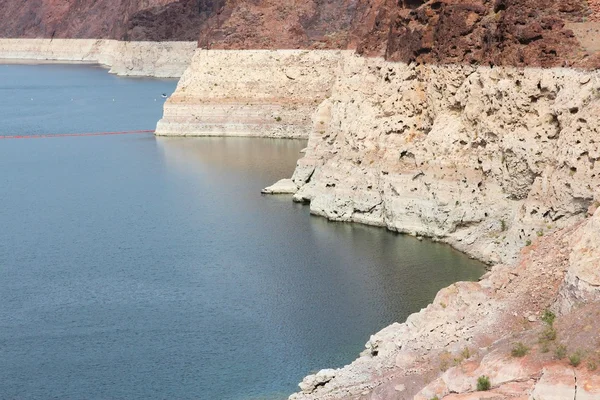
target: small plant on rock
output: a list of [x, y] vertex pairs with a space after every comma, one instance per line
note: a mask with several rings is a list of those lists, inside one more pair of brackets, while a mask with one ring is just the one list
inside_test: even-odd
[[591, 360], [587, 362], [587, 367], [589, 371], [595, 371], [597, 368], [597, 363], [595, 361]]
[[491, 386], [491, 382], [487, 376], [483, 375], [478, 378], [477, 383], [477, 391], [486, 391], [490, 390]]
[[574, 367], [576, 367], [580, 365], [582, 356], [580, 351], [576, 351], [575, 353], [570, 355], [569, 358], [569, 363]]
[[547, 309], [546, 309], [542, 315], [541, 320], [547, 324], [551, 326], [552, 326], [556, 316], [553, 312]]
[[501, 220], [500, 222], [501, 226], [501, 231], [506, 231], [507, 227], [506, 222], [505, 220]]
[[429, 400], [440, 400], [438, 396], [436, 395]]
[[558, 360], [562, 359], [566, 356], [567, 350], [566, 346], [562, 344], [561, 344], [557, 346], [555, 350], [555, 355]]
[[526, 246], [530, 246], [532, 243], [532, 241], [528, 239], [525, 243]]
[[440, 362], [439, 366], [441, 371], [444, 372], [450, 368], [450, 364], [452, 360], [452, 356], [449, 352], [445, 352], [441, 354], [440, 355]]
[[544, 342], [553, 341], [555, 340], [557, 336], [557, 332], [556, 331], [552, 326], [549, 326], [544, 329], [540, 335], [540, 343]]
[[525, 356], [528, 352], [529, 350], [530, 349], [521, 342], [518, 342], [513, 345], [512, 351], [511, 349], [511, 355], [514, 357], [521, 357]]
[[471, 356], [470, 349], [467, 347], [466, 347], [462, 350], [461, 355], [463, 359], [469, 359]]

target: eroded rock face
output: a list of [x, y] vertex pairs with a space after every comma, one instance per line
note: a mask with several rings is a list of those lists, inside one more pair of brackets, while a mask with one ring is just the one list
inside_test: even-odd
[[201, 48], [240, 49], [321, 48], [358, 49], [359, 53], [372, 56], [380, 56], [392, 61], [446, 64], [455, 63], [471, 65], [540, 66], [544, 67], [571, 66], [594, 68], [600, 65], [600, 58], [593, 47], [596, 26], [589, 22], [599, 17], [597, 3], [580, 0], [543, 0], [529, 1], [507, 0], [473, 0], [469, 1], [449, 0], [335, 0], [303, 2], [264, 0], [254, 2], [230, 0], [226, 2], [217, 14], [213, 15], [203, 24], [199, 42]]
[[306, 138], [313, 127], [311, 117], [314, 110], [330, 92], [342, 53], [334, 50], [309, 51], [305, 50], [205, 50], [197, 49], [190, 65], [178, 84], [176, 91], [165, 104], [163, 117], [157, 124], [156, 134], [167, 136], [244, 136], [290, 138]]
[[99, 0], [95, 1], [87, 0], [75, 2], [64, 0], [33, 0], [24, 2], [12, 0], [0, 0], [0, 8], [5, 16], [0, 24], [0, 37], [11, 38], [81, 38], [160, 41], [165, 40], [197, 40], [202, 24], [208, 16], [216, 12], [224, 1], [214, 0]]
[[331, 95], [318, 109], [305, 157], [300, 160], [293, 179], [300, 188], [295, 197], [297, 201], [310, 202], [311, 212], [334, 220], [351, 221], [383, 226], [395, 231], [434, 237], [488, 262], [513, 262], [522, 248], [557, 228], [569, 226], [587, 216], [588, 208], [600, 198], [600, 134], [596, 116], [600, 110], [600, 74], [563, 69], [525, 69], [458, 66], [409, 65], [346, 55]]
[[464, 1], [449, 0], [411, 1], [401, 1], [392, 15], [386, 55], [389, 60], [406, 62], [480, 64], [486, 65], [537, 66], [550, 67], [594, 64], [599, 60], [589, 61], [590, 54], [581, 49], [578, 39], [565, 24], [572, 23], [582, 23], [595, 14], [586, 1], [578, 0], [557, 1], [553, 0], [524, 1], [506, 0], [486, 0]]
[[370, 11], [379, 7], [383, 0], [308, 0], [300, 2], [292, 0], [260, 0], [256, 1], [236, 0], [228, 0], [218, 14], [212, 16], [203, 27], [200, 36], [199, 44], [201, 48], [225, 49], [343, 49], [354, 46], [366, 27], [371, 24]]

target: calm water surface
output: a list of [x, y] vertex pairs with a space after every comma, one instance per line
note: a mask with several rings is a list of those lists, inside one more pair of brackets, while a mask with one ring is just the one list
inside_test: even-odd
[[[437, 290], [457, 280], [475, 279], [483, 273], [483, 266], [444, 246], [363, 226], [333, 223], [308, 215], [308, 208], [292, 203], [288, 197], [263, 197], [259, 189], [291, 174], [305, 142], [242, 138], [156, 139], [149, 135], [0, 140], [0, 399], [261, 399], [284, 398], [296, 389], [297, 383], [311, 370], [346, 365], [356, 357], [371, 334], [430, 303]], [[0, 135], [153, 129], [163, 103], [160, 93], [174, 91], [176, 81], [117, 78], [98, 67], [54, 65], [36, 66], [0, 66]]]

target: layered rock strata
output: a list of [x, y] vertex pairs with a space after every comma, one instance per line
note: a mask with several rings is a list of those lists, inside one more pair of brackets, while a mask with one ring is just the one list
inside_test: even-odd
[[125, 42], [113, 40], [89, 39], [0, 39], [0, 60], [21, 62], [29, 61], [85, 62], [102, 64], [110, 67], [110, 73], [121, 75], [134, 76], [176, 77], [181, 76], [189, 64], [196, 47], [196, 42]]
[[383, 226], [395, 231], [430, 237], [447, 242], [467, 253], [491, 263], [514, 261], [519, 251], [527, 244], [555, 229], [569, 226], [584, 218], [589, 207], [600, 199], [600, 130], [597, 118], [600, 108], [600, 73], [560, 69], [480, 67], [457, 65], [442, 66], [392, 63], [379, 59], [345, 55], [331, 95], [318, 108], [305, 157], [299, 161], [293, 180], [299, 188], [295, 201], [309, 202], [312, 213], [339, 221], [351, 221]]
[[175, 92], [165, 103], [163, 118], [157, 123], [156, 134], [166, 136], [247, 136], [289, 138], [307, 138], [312, 125], [312, 115], [317, 106], [329, 95], [343, 51], [270, 50], [205, 50], [197, 49], [189, 67], [181, 78]]

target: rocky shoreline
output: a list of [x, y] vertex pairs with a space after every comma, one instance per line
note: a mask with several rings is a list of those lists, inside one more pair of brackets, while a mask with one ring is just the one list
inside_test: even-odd
[[[600, 296], [600, 225], [600, 164], [599, 128], [596, 116], [600, 108], [600, 75], [595, 71], [555, 68], [550, 69], [448, 65], [409, 65], [344, 53], [340, 58], [336, 79], [327, 97], [316, 110], [305, 156], [299, 160], [294, 176], [265, 189], [264, 193], [294, 193], [294, 201], [309, 203], [312, 213], [332, 220], [364, 223], [443, 241], [494, 266], [478, 283], [458, 283], [440, 291], [432, 304], [402, 324], [393, 324], [371, 337], [363, 354], [353, 364], [337, 370], [326, 369], [305, 378], [291, 399], [472, 399], [564, 399], [576, 390], [578, 400], [600, 396], [600, 380], [593, 367], [600, 359], [591, 341], [600, 338], [600, 329], [594, 321]], [[545, 344], [539, 339], [546, 325], [539, 320], [547, 309], [559, 316], [555, 338]], [[553, 354], [563, 346], [573, 358], [585, 353], [586, 366], [573, 365]], [[485, 375], [492, 381], [491, 391], [478, 392], [477, 378]], [[529, 353], [521, 358], [510, 355], [516, 343], [525, 343]], [[573, 337], [569, 324], [583, 325], [586, 337]]]
[[[291, 179], [282, 180], [263, 192], [292, 194], [295, 201], [309, 204], [312, 213], [332, 220], [363, 223], [442, 241], [493, 266], [479, 282], [460, 282], [442, 290], [427, 308], [373, 335], [358, 359], [342, 369], [326, 369], [305, 378], [291, 400], [342, 399], [364, 400], [411, 399], [427, 400], [510, 399], [591, 399], [600, 398], [599, 351], [600, 254], [600, 74], [598, 64], [597, 23], [583, 22], [567, 6], [552, 4], [546, 11], [562, 17], [524, 13], [531, 5], [518, 5], [505, 12], [505, 2], [464, 5], [433, 2], [403, 4], [397, 14], [390, 15], [391, 2], [376, 13], [360, 8], [375, 26], [356, 47], [361, 56], [353, 50], [239, 50], [235, 47], [256, 48], [250, 26], [238, 25], [236, 13], [205, 37], [211, 46], [230, 50], [196, 49], [196, 42], [124, 42], [102, 39], [0, 39], [0, 59], [99, 63], [111, 67], [110, 73], [134, 76], [181, 77], [176, 91], [166, 103], [155, 134], [169, 136], [249, 136], [283, 138], [308, 138], [308, 146]], [[347, 43], [342, 26], [322, 43]], [[478, 378], [487, 377], [489, 388], [478, 387]], [[449, 37], [432, 39], [433, 28]], [[556, 321], [547, 323], [548, 311], [556, 315]]]
[[103, 39], [0, 39], [0, 62], [41, 62], [45, 61], [87, 63], [97, 63], [109, 67], [111, 73], [123, 76], [146, 76], [164, 78], [179, 78], [189, 65], [194, 52], [197, 46], [197, 42], [131, 42]]

